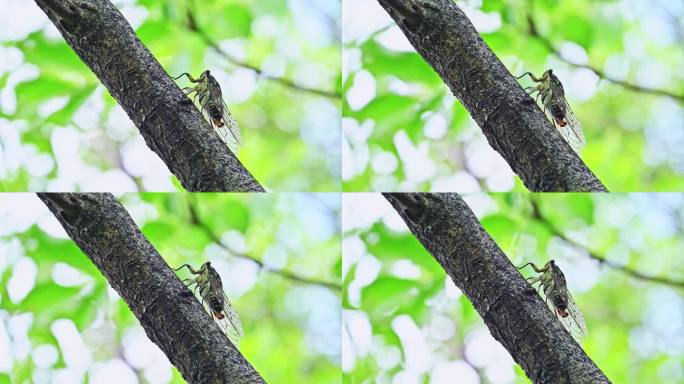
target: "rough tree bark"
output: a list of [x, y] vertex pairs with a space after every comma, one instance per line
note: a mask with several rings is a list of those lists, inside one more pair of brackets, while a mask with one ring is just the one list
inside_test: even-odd
[[229, 341], [192, 293], [179, 279], [140, 231], [123, 206], [110, 194], [39, 194], [40, 198], [60, 222], [69, 235], [96, 266], [131, 309], [152, 341], [160, 347], [188, 383], [263, 383], [264, 381], [251, 365]]
[[187, 191], [265, 191], [221, 140], [191, 101], [179, 88], [138, 38], [121, 13], [107, 0], [35, 0], [64, 37], [66, 41], [102, 82], [136, 125], [150, 148], [159, 155]]
[[452, 0], [378, 0], [401, 29], [418, 52], [435, 70], [467, 109], [480, 127], [493, 148], [500, 153], [531, 191], [608, 191], [569, 146], [534, 101], [521, 87], [483, 40], [466, 16]]
[[606, 383], [610, 382], [551, 312], [541, 298], [525, 280], [481, 225], [466, 203], [456, 194], [384, 194], [385, 198], [392, 204], [412, 232], [441, 265], [454, 282], [464, 293], [484, 320], [494, 338], [502, 344], [534, 383], [564, 384], [569, 383]]

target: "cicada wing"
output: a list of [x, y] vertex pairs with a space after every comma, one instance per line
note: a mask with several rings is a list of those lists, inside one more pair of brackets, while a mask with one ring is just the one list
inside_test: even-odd
[[241, 334], [238, 334], [228, 319], [228, 317], [225, 317], [221, 319], [214, 319], [217, 324], [221, 330], [226, 336], [230, 342], [236, 346], [238, 346], [241, 338]]
[[576, 153], [579, 155], [586, 143], [582, 128], [576, 116], [565, 99], [563, 98], [562, 102], [565, 110], [565, 126], [560, 126], [560, 124], [554, 122], [557, 128], [565, 139]]
[[552, 296], [555, 289], [557, 289], [555, 284], [554, 279], [547, 276], [543, 276], [544, 274], [548, 274], [551, 272], [546, 272], [541, 276], [541, 286], [544, 292], [544, 298], [547, 305], [553, 314], [557, 316], [557, 310], [553, 302]]
[[238, 148], [242, 145], [242, 141], [239, 127], [236, 121], [230, 112], [224, 104], [223, 109], [223, 117], [224, 125], [221, 127], [215, 127], [219, 135], [224, 142], [229, 148], [232, 152], [236, 152]]
[[243, 331], [240, 319], [235, 309], [230, 302], [227, 296], [224, 293], [224, 299], [225, 305], [224, 312], [227, 318], [231, 324], [237, 334], [241, 337], [243, 336]]
[[565, 278], [559, 268], [553, 275], [553, 279], [554, 289], [558, 291], [560, 295], [565, 296], [567, 303], [567, 316], [563, 317], [556, 309], [554, 312], [566, 329], [575, 339], [579, 341], [586, 336], [587, 332], [583, 317], [573, 298], [567, 288]]
[[200, 300], [203, 307], [208, 314], [213, 318], [214, 318], [212, 309], [211, 308], [208, 301], [206, 300], [201, 296], [200, 295]]
[[569, 292], [567, 293], [568, 303], [568, 308], [569, 316], [561, 320], [574, 338], [579, 341], [580, 340], [588, 335], [588, 331], [582, 314]]
[[[221, 330], [226, 336], [233, 344], [238, 345], [240, 337], [242, 336], [242, 331], [241, 326], [238, 318], [238, 327], [241, 327], [236, 329], [231, 320], [232, 316], [237, 317], [237, 315], [234, 310], [228, 305], [224, 306], [224, 311], [220, 314], [224, 316], [222, 318], [218, 318], [214, 313], [207, 300], [201, 299], [202, 304], [204, 308], [211, 317], [217, 324]], [[227, 309], [230, 307], [231, 310]]]
[[238, 344], [239, 340], [243, 335], [243, 329], [238, 315], [235, 309], [230, 302], [228, 298], [224, 293], [223, 295], [225, 304], [223, 313], [224, 317], [221, 319], [215, 319], [223, 331], [229, 339], [236, 345]]

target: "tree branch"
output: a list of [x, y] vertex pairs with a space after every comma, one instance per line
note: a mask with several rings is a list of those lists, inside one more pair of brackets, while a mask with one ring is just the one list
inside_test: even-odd
[[297, 282], [307, 284], [320, 286], [334, 290], [341, 291], [342, 288], [340, 284], [304, 277], [289, 271], [282, 269], [274, 269], [267, 265], [259, 259], [251, 255], [237, 252], [222, 242], [219, 236], [200, 218], [196, 208], [192, 203], [188, 201], [188, 208], [190, 215], [190, 223], [197, 226], [206, 234], [209, 239], [220, 247], [227, 251], [232, 255], [240, 258], [250, 260], [257, 264], [262, 269], [268, 272], [280, 275], [285, 278]]
[[534, 198], [530, 198], [533, 211], [531, 216], [547, 227], [552, 234], [577, 249], [585, 251], [589, 257], [614, 269], [620, 270], [624, 273], [638, 279], [670, 285], [675, 287], [684, 288], [684, 282], [663, 277], [653, 276], [647, 275], [639, 271], [609, 260], [604, 256], [600, 255], [583, 245], [568, 237], [563, 233], [550, 221], [541, 212], [538, 204]]
[[261, 377], [222, 332], [192, 293], [179, 279], [140, 231], [123, 206], [110, 194], [50, 194], [40, 193], [39, 197], [56, 217], [68, 234], [86, 255], [92, 261], [137, 317], [149, 338], [166, 354], [172, 364], [178, 368], [185, 380], [191, 383], [264, 383]]
[[107, 0], [66, 0], [62, 1], [46, 0], [34, 0], [55, 25], [70, 46], [98, 77], [136, 125], [150, 148], [159, 155], [187, 191], [265, 191], [262, 187], [243, 166], [201, 114], [190, 99], [184, 94], [142, 43], [120, 12]]
[[385, 197], [397, 211], [412, 232], [441, 265], [454, 282], [472, 303], [488, 327], [493, 337], [505, 347], [534, 383], [610, 383], [605, 376], [551, 312], [536, 291], [528, 284], [485, 230], [465, 202], [456, 194], [404, 194], [384, 193]]
[[528, 32], [531, 36], [536, 38], [553, 54], [566, 63], [575, 67], [587, 69], [593, 72], [599, 77], [610, 82], [617, 84], [623, 87], [634, 91], [656, 95], [669, 97], [680, 102], [684, 102], [684, 95], [679, 95], [666, 90], [651, 88], [642, 86], [614, 78], [604, 72], [596, 67], [586, 64], [577, 63], [567, 59], [562, 55], [560, 51], [556, 49], [550, 40], [540, 34], [537, 28], [536, 23], [530, 12], [527, 16], [528, 28]]
[[240, 67], [252, 70], [259, 76], [276, 82], [282, 85], [295, 90], [311, 93], [326, 97], [337, 99], [341, 99], [341, 94], [337, 92], [318, 89], [300, 85], [291, 80], [284, 78], [267, 74], [260, 68], [254, 65], [241, 61], [224, 50], [198, 25], [194, 11], [188, 9], [187, 13], [188, 21], [186, 25], [188, 30], [196, 33], [205, 43], [218, 54], [229, 62]]
[[466, 16], [452, 0], [378, 0], [398, 25], [416, 49], [435, 70], [463, 104], [480, 127], [493, 148], [500, 153], [531, 191], [608, 191], [576, 154], [544, 114], [536, 103], [521, 87], [501, 62], [484, 42]]

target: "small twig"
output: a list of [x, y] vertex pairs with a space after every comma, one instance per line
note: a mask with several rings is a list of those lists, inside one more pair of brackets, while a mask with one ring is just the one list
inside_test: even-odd
[[341, 99], [341, 94], [335, 91], [330, 91], [313, 88], [300, 85], [291, 80], [267, 74], [260, 68], [254, 65], [242, 61], [231, 55], [220, 47], [198, 24], [193, 12], [188, 9], [188, 21], [186, 25], [187, 29], [194, 32], [211, 48], [222, 57], [233, 64], [240, 67], [252, 70], [259, 76], [279, 83], [287, 87], [300, 91], [307, 92], [330, 98]]
[[240, 258], [250, 260], [257, 264], [262, 269], [268, 272], [278, 274], [290, 280], [302, 283], [322, 286], [331, 289], [339, 291], [342, 289], [341, 285], [336, 283], [313, 279], [301, 276], [289, 271], [282, 269], [274, 269], [268, 266], [262, 261], [252, 255], [236, 252], [221, 241], [220, 237], [204, 222], [200, 218], [195, 206], [188, 200], [188, 207], [190, 215], [190, 222], [202, 229], [209, 238], [220, 247], [227, 251], [232, 255]]
[[552, 53], [564, 62], [575, 67], [587, 69], [593, 72], [599, 77], [610, 82], [621, 85], [623, 87], [634, 91], [672, 98], [681, 102], [684, 102], [684, 95], [679, 95], [667, 90], [658, 89], [642, 86], [614, 78], [610, 76], [600, 69], [588, 64], [582, 64], [569, 60], [562, 55], [559, 50], [555, 48], [551, 41], [539, 33], [532, 15], [528, 13], [527, 17], [528, 27], [528, 32], [531, 36], [536, 38]]
[[575, 248], [586, 251], [590, 258], [597, 260], [600, 264], [604, 264], [614, 269], [620, 270], [626, 274], [639, 279], [654, 282], [670, 285], [677, 287], [684, 288], [684, 281], [673, 280], [665, 277], [653, 276], [647, 275], [639, 271], [609, 260], [605, 256], [599, 255], [584, 245], [568, 237], [555, 227], [540, 211], [538, 204], [534, 198], [529, 201], [531, 201], [533, 211], [532, 213], [532, 217], [538, 220], [548, 228], [553, 235], [561, 239]]

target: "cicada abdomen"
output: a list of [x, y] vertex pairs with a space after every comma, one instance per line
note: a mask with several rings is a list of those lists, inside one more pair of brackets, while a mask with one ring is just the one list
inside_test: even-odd
[[549, 115], [551, 121], [574, 151], [579, 154], [586, 143], [581, 126], [566, 100], [563, 86], [559, 79], [554, 75], [552, 70], [548, 69], [539, 79], [529, 72], [524, 73], [519, 78], [527, 74], [534, 82], [539, 83], [535, 86], [531, 86], [526, 88], [530, 95], [537, 92], [537, 98], [541, 97], [544, 113]]

